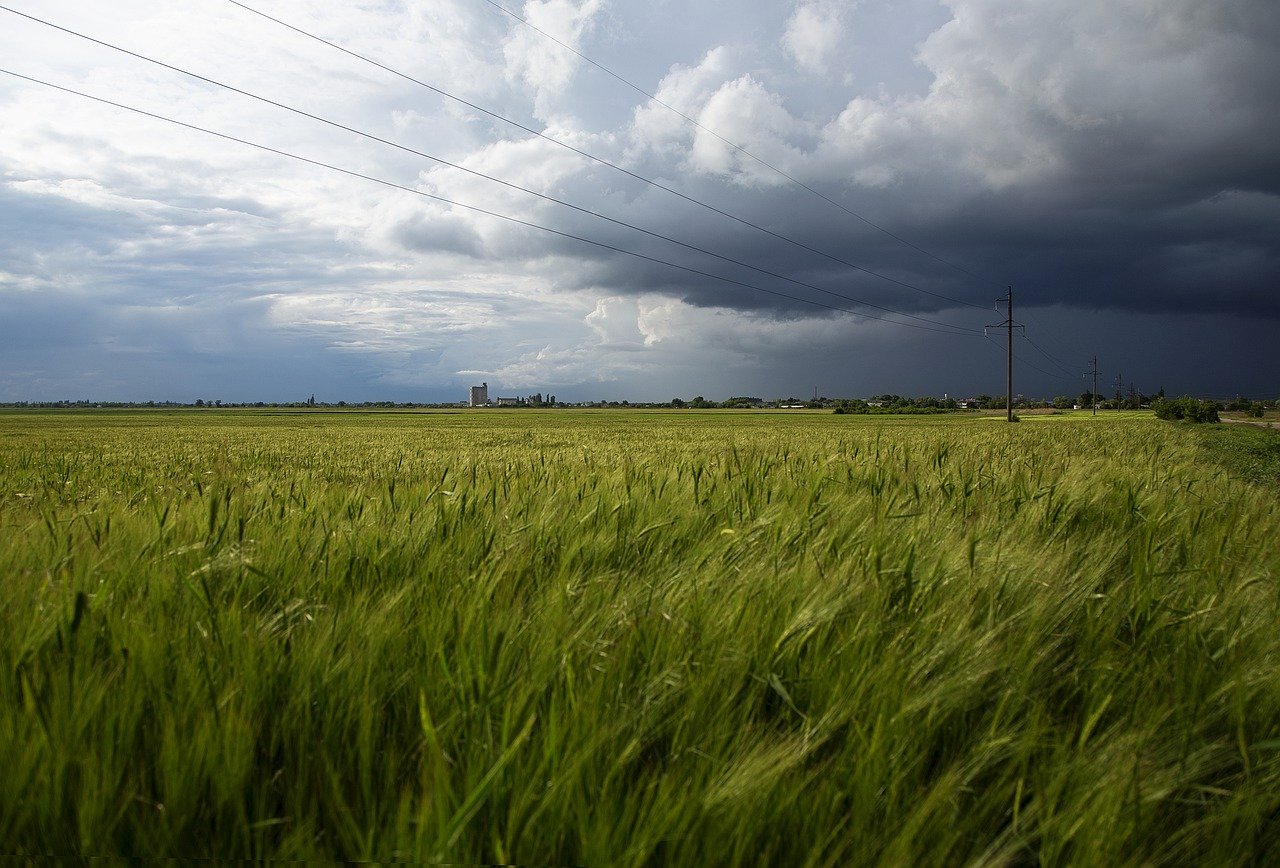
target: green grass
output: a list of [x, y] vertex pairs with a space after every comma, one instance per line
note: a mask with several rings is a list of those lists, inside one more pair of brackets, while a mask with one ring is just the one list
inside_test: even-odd
[[1061, 416], [1010, 426], [976, 418], [634, 412], [405, 414], [120, 413], [0, 415], [0, 766], [0, 847], [20, 856], [345, 859], [542, 864], [1259, 864], [1280, 856], [1280, 511], [1275, 490], [1206, 459], [1205, 432], [1149, 419]]
[[1209, 457], [1239, 477], [1262, 484], [1280, 486], [1280, 430], [1272, 429], [1246, 424], [1226, 424], [1211, 427], [1199, 432], [1202, 445]]

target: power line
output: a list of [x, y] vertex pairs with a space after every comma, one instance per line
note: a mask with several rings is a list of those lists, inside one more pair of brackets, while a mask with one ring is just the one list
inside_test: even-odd
[[[1061, 370], [1074, 382], [1075, 372], [1029, 337], [1026, 332], [1026, 325], [1013, 321], [1011, 313], [1005, 322], [999, 323], [998, 327], [1009, 328], [1010, 345], [1006, 349], [1009, 353], [1011, 358], [1015, 358], [1028, 367], [1062, 382], [1068, 381], [1062, 375], [1046, 370], [1030, 363], [1021, 357], [1012, 353], [1012, 327], [1020, 328], [1022, 338]], [[1010, 304], [1010, 312], [1012, 291], [1010, 287], [1009, 295], [1006, 299]]]
[[[1068, 378], [1064, 377], [1058, 373], [1044, 369], [1030, 362], [1020, 355], [1014, 353], [1012, 357], [1026, 367], [1052, 378], [1057, 382], [1068, 382]], [[989, 336], [983, 335], [984, 339], [998, 349], [1002, 354], [1007, 352], [1007, 347], [1001, 345]]]
[[270, 153], [450, 205], [596, 247], [740, 287], [834, 311], [900, 326], [954, 336], [967, 336], [962, 333], [892, 320], [761, 287], [610, 244], [552, 228], [413, 188], [380, 178], [178, 120], [159, 114], [5, 69], [0, 67], [0, 73], [99, 103]]
[[604, 214], [442, 158], [225, 83], [36, 17], [0, 5], [0, 9], [106, 48], [280, 109], [435, 162], [506, 187], [643, 234], [732, 264], [824, 294], [887, 313], [958, 331], [976, 331], [937, 320], [908, 313], [853, 297], [750, 264]]
[[997, 299], [997, 305], [1001, 301], [1006, 302], [1006, 319], [999, 324], [989, 325], [983, 330], [983, 337], [995, 346], [1000, 346], [985, 333], [991, 328], [1001, 328], [1007, 330], [1007, 342], [1004, 348], [1007, 364], [1007, 382], [1006, 407], [1009, 421], [1013, 422], [1012, 401], [1013, 360], [1016, 359], [1026, 366], [1059, 381], [1066, 381], [1062, 376], [1046, 370], [1027, 361], [1013, 351], [1013, 328], [1019, 328], [1025, 339], [1025, 325], [1016, 322], [1013, 317], [1013, 291], [1010, 285], [1004, 299]]
[[865, 267], [768, 228], [703, 201], [606, 159], [592, 154], [520, 122], [493, 111], [318, 35], [240, 2], [236, 0], [226, 0], [231, 4], [307, 38], [313, 40], [473, 110], [525, 132], [678, 198], [812, 254], [909, 290], [964, 306], [985, 310], [982, 306], [924, 288]]
[[1024, 328], [1022, 336], [1027, 342], [1043, 355], [1051, 362], [1060, 368], [1069, 375], [1074, 376], [1074, 371], [1068, 366], [1049, 353], [1027, 335]]
[[910, 248], [940, 263], [955, 269], [983, 283], [990, 283], [990, 280], [931, 252], [894, 233], [824, 194], [723, 136], [651, 93], [538, 27], [494, 0], [483, 0], [489, 5], [540, 34], [641, 95], [674, 113], [689, 123], [764, 167], [874, 229]]
[[1074, 366], [1063, 361], [1061, 358], [1054, 355], [1028, 337], [1027, 336], [1024, 328], [1024, 337], [1047, 359], [1066, 372], [1074, 374], [1075, 368]]

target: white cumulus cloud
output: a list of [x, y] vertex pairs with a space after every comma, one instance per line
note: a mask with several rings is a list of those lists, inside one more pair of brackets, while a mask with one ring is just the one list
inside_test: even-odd
[[844, 20], [849, 6], [828, 0], [807, 0], [797, 5], [787, 24], [781, 40], [782, 46], [799, 68], [811, 73], [819, 73], [825, 70], [832, 56], [845, 41]]

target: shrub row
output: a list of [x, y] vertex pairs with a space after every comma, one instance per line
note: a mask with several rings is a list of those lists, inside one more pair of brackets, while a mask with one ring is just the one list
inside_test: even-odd
[[1197, 423], [1219, 423], [1219, 405], [1215, 402], [1203, 401], [1187, 396], [1183, 396], [1175, 399], [1158, 399], [1152, 403], [1152, 409], [1158, 418], [1168, 420], [1184, 420]]

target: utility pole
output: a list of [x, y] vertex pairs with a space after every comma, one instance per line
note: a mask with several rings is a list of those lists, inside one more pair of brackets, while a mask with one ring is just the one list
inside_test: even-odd
[[1012, 351], [1013, 307], [1013, 295], [1011, 284], [1008, 288], [1007, 305], [1007, 317], [1006, 321], [1007, 331], [1007, 388], [1006, 392], [1007, 422], [1013, 422], [1012, 395], [1012, 389], [1013, 355]]
[[1097, 412], [1097, 380], [1098, 376], [1097, 359], [1096, 354], [1092, 360], [1092, 368], [1091, 372], [1086, 372], [1085, 376], [1092, 375], [1092, 382], [1093, 382], [1091, 394], [1092, 415], [1096, 416]]
[[[994, 326], [988, 324], [987, 328], [1001, 327], [1007, 329], [1007, 367], [1006, 390], [1006, 400], [1007, 422], [1013, 422], [1012, 395], [1013, 360], [1012, 343], [1012, 334], [1014, 323], [1012, 312], [1013, 308], [1013, 298], [1012, 287], [1009, 285], [1005, 301], [1007, 308], [1007, 317], [1005, 321]], [[1002, 299], [997, 299], [998, 304]]]

